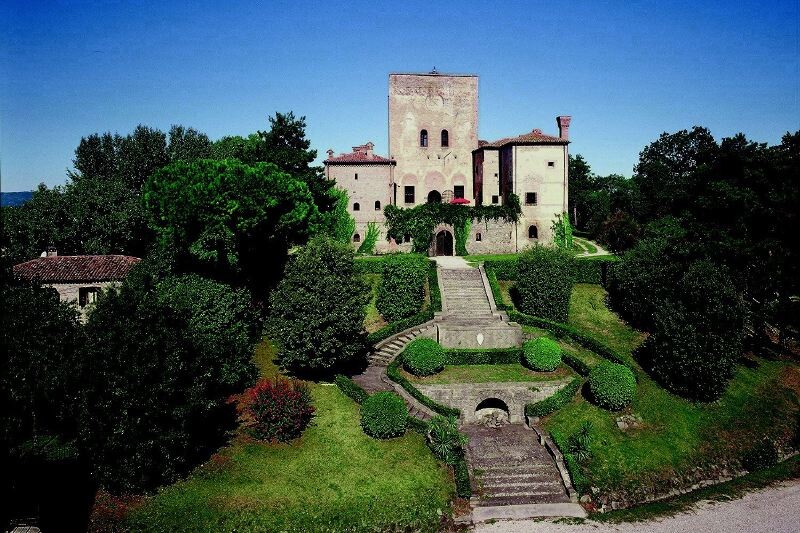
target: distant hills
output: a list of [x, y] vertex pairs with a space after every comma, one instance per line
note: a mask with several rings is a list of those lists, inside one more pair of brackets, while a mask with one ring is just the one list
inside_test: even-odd
[[22, 191], [18, 192], [0, 192], [0, 205], [5, 206], [15, 206], [20, 205], [31, 199], [34, 191]]

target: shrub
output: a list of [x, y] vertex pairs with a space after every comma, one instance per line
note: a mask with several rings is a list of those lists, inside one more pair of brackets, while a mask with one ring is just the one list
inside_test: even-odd
[[368, 397], [361, 405], [361, 425], [366, 434], [376, 438], [388, 438], [400, 436], [404, 433], [408, 415], [408, 410], [403, 400], [397, 394], [390, 392], [378, 392]]
[[546, 337], [541, 337], [525, 342], [523, 346], [525, 361], [530, 368], [537, 371], [554, 371], [561, 363], [561, 348], [556, 342]]
[[579, 431], [568, 438], [567, 445], [567, 453], [571, 454], [578, 463], [585, 463], [592, 457], [591, 446], [592, 436], [591, 434], [593, 426], [589, 420], [583, 422]]
[[525, 405], [525, 415], [529, 417], [542, 417], [559, 409], [569, 403], [583, 384], [583, 380], [576, 377], [568, 384], [553, 395], [541, 401]]
[[438, 372], [442, 370], [444, 366], [445, 356], [443, 348], [434, 340], [427, 338], [417, 338], [407, 345], [402, 354], [403, 362], [406, 369], [411, 373], [418, 376], [427, 376]]
[[518, 277], [518, 258], [516, 257], [509, 258], [488, 260], [483, 263], [484, 269], [487, 273], [494, 272], [498, 280], [516, 281]]
[[308, 386], [300, 381], [278, 377], [273, 380], [267, 379], [262, 379], [254, 386], [245, 391], [243, 399], [244, 411], [253, 419], [248, 428], [256, 438], [269, 441], [275, 440], [285, 442], [298, 437], [309, 423], [315, 410], [311, 403], [311, 398]]
[[344, 394], [360, 405], [369, 395], [365, 390], [351, 379], [340, 374], [335, 376], [334, 382]]
[[748, 471], [752, 472], [763, 469], [776, 465], [779, 459], [777, 450], [774, 443], [770, 439], [766, 438], [758, 443], [745, 453], [742, 460], [742, 464]]
[[446, 417], [438, 415], [431, 419], [427, 436], [428, 445], [436, 457], [448, 464], [452, 465], [464, 458], [465, 450], [467, 439], [465, 435], [461, 434], [458, 430], [458, 426], [457, 419], [453, 416]]
[[379, 236], [380, 236], [380, 231], [375, 222], [368, 222], [366, 236], [356, 252], [360, 254], [370, 255], [374, 253], [376, 244]]
[[354, 269], [354, 253], [350, 246], [334, 242], [324, 238], [316, 238], [296, 253], [287, 265], [284, 276], [271, 296], [272, 326], [273, 333], [281, 348], [278, 359], [280, 365], [294, 372], [321, 373], [363, 362], [368, 351], [367, 338], [363, 328], [365, 309], [369, 297], [367, 286]]
[[454, 471], [454, 476], [457, 496], [461, 498], [469, 498], [472, 494], [471, 484], [470, 482], [468, 466], [465, 459], [462, 458], [453, 465]]
[[461, 415], [460, 410], [442, 405], [436, 402], [427, 396], [423, 394], [410, 382], [400, 373], [399, 369], [401, 362], [397, 358], [389, 364], [386, 371], [388, 378], [398, 384], [414, 398], [433, 411], [439, 414], [446, 416], [452, 415], [458, 417]]
[[518, 262], [518, 275], [516, 287], [520, 297], [520, 309], [524, 313], [557, 321], [563, 322], [567, 319], [570, 299], [573, 283], [572, 269], [573, 259], [569, 254], [559, 249], [542, 246], [537, 244], [520, 255]]
[[383, 271], [376, 301], [376, 309], [387, 322], [391, 322], [410, 317], [421, 310], [424, 299], [424, 289], [428, 274], [428, 259], [420, 255], [414, 254], [396, 254], [385, 260]]
[[520, 362], [523, 351], [519, 348], [499, 348], [495, 349], [448, 349], [444, 351], [445, 358], [444, 365], [468, 365], [491, 364], [511, 364]]
[[636, 380], [630, 369], [625, 366], [607, 361], [603, 361], [591, 370], [589, 376], [589, 386], [594, 401], [601, 407], [612, 410], [619, 410], [627, 406], [634, 398], [636, 391]]

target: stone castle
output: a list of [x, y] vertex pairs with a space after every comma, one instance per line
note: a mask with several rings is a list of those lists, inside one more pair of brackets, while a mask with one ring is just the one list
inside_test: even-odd
[[[491, 142], [480, 140], [478, 134], [478, 75], [441, 74], [435, 71], [428, 73], [394, 73], [389, 75], [388, 113], [389, 157], [375, 155], [372, 142], [353, 147], [353, 152], [336, 155], [330, 149], [324, 162], [326, 175], [349, 193], [349, 211], [357, 223], [352, 242], [357, 247], [366, 235], [368, 223], [375, 222], [382, 231], [375, 248], [378, 253], [411, 249], [411, 243], [386, 240], [384, 206], [413, 207], [425, 202], [451, 202], [475, 205], [503, 205], [511, 192], [519, 197], [522, 211], [518, 223], [494, 221], [473, 224], [465, 246], [470, 253], [515, 253], [537, 242], [548, 243], [552, 241], [551, 227], [556, 215], [567, 211], [568, 173], [569, 116], [557, 116], [558, 136], [547, 135], [537, 128], [524, 134]], [[453, 228], [442, 224], [434, 228], [429, 255], [453, 255]]]

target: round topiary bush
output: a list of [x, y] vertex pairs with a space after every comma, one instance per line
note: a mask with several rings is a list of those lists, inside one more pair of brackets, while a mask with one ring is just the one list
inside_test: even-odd
[[418, 338], [409, 343], [402, 353], [404, 367], [411, 373], [418, 376], [425, 376], [437, 373], [442, 370], [444, 366], [445, 356], [444, 351], [440, 344], [431, 339], [425, 338]]
[[592, 369], [589, 374], [589, 386], [592, 397], [598, 406], [612, 410], [619, 410], [627, 406], [634, 398], [636, 391], [636, 382], [633, 372], [626, 366], [608, 361], [603, 361]]
[[361, 405], [361, 424], [365, 433], [376, 438], [389, 438], [402, 435], [405, 430], [408, 411], [404, 401], [396, 394], [388, 391], [375, 393], [367, 398]]
[[561, 347], [554, 341], [545, 337], [541, 337], [527, 341], [523, 345], [523, 350], [525, 361], [530, 368], [537, 371], [554, 371], [561, 363]]

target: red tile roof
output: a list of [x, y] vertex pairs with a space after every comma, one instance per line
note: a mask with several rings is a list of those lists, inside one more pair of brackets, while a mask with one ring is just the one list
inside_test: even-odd
[[60, 256], [42, 257], [18, 264], [13, 267], [13, 273], [17, 276], [46, 283], [70, 283], [96, 281], [110, 281], [121, 280], [126, 277], [132, 267], [139, 262], [141, 258], [119, 255], [79, 255], [77, 256]]
[[531, 132], [514, 137], [503, 138], [493, 142], [482, 144], [479, 141], [479, 148], [498, 148], [512, 144], [568, 144], [568, 141], [559, 137], [543, 134], [540, 129], [534, 129]]
[[353, 152], [345, 154], [340, 154], [334, 157], [332, 149], [328, 151], [329, 157], [323, 162], [326, 164], [359, 164], [396, 165], [395, 161], [372, 153], [373, 144], [369, 142], [365, 144], [353, 147]]

